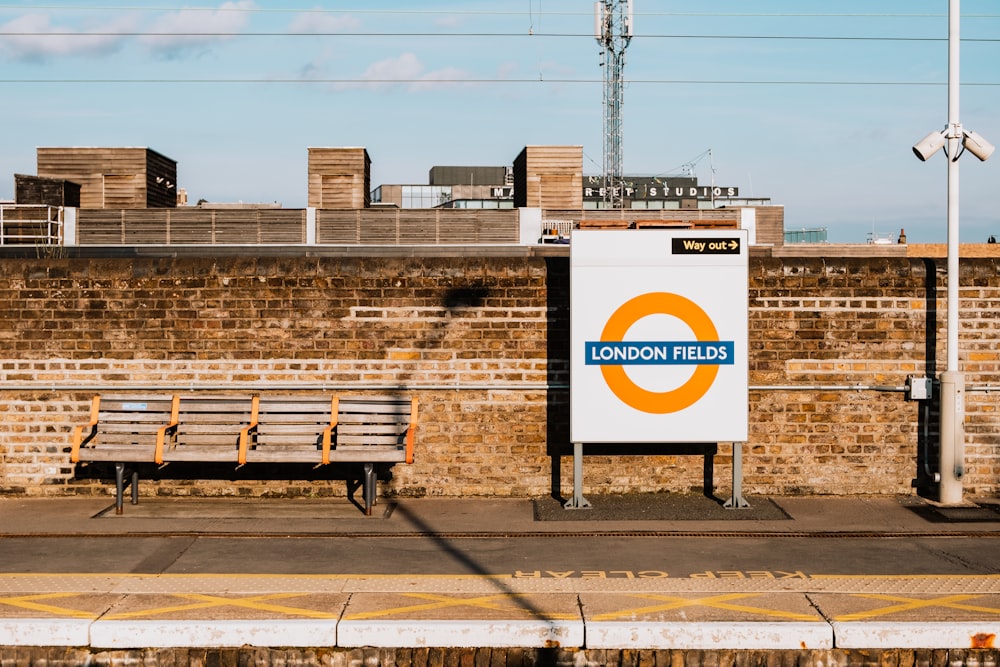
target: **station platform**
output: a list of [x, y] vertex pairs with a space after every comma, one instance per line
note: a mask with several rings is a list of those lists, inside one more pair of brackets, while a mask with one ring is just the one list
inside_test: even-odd
[[[107, 498], [0, 498], [0, 647], [86, 647], [104, 650], [197, 647], [494, 647], [587, 649], [820, 651], [838, 649], [994, 649], [1000, 630], [1000, 511], [994, 500], [943, 509], [919, 498], [793, 497], [753, 499], [751, 510], [723, 510], [699, 496], [659, 509], [640, 497], [632, 505], [614, 500], [554, 517], [545, 500], [428, 498], [381, 500], [374, 517], [365, 517], [348, 500], [145, 498], [116, 517]], [[659, 555], [657, 568], [631, 566], [607, 553], [581, 554], [581, 566], [548, 569], [526, 555], [526, 549], [606, 548], [616, 542]], [[719, 567], [710, 552], [730, 542], [777, 555], [807, 541], [801, 568], [742, 569]], [[887, 551], [872, 545], [923, 543], [934, 539], [946, 568], [879, 561]], [[976, 563], [963, 562], [958, 543], [982, 551]], [[376, 557], [375, 551], [398, 555], [391, 569]]]

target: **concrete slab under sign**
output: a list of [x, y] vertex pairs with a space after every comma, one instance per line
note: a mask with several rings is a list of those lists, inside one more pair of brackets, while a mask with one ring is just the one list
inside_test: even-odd
[[338, 627], [338, 645], [344, 646], [422, 647], [427, 646], [470, 647], [579, 647], [584, 645], [585, 634], [576, 594], [518, 594], [506, 592], [495, 592], [484, 594], [415, 593], [354, 594]]
[[0, 618], [0, 646], [86, 646], [89, 642], [89, 631], [92, 622], [87, 619], [59, 618], [40, 619], [36, 618]]
[[334, 645], [336, 641], [336, 625], [349, 597], [344, 594], [311, 594], [276, 592], [253, 595], [186, 593], [173, 594], [127, 595], [91, 625], [91, 645], [109, 648], [177, 647], [225, 647], [247, 645], [284, 645], [291, 646]]
[[637, 646], [649, 648], [700, 649], [738, 648], [759, 649], [821, 649], [834, 647], [832, 629], [803, 594], [759, 593], [687, 594], [644, 593], [622, 594], [582, 593], [581, 600], [587, 632], [587, 648], [626, 648]]
[[945, 594], [911, 593], [897, 591], [891, 591], [851, 594], [811, 594], [810, 598], [821, 612], [831, 620], [837, 646], [841, 648], [885, 648], [903, 646], [930, 646], [942, 648], [994, 648], [1000, 632], [1000, 595], [969, 592], [952, 592]]
[[252, 620], [237, 618], [207, 622], [195, 620], [148, 620], [98, 621], [90, 627], [90, 646], [111, 649], [166, 648], [218, 648], [248, 646], [278, 646], [301, 647], [336, 645], [336, 619], [270, 619]]

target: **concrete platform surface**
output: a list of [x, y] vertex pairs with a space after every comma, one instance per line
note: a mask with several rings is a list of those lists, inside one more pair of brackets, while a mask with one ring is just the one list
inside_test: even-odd
[[[310, 500], [144, 499], [115, 517], [106, 498], [0, 498], [0, 547], [8, 550], [7, 565], [0, 561], [0, 646], [56, 646], [119, 649], [163, 647], [570, 647], [589, 648], [807, 650], [841, 648], [993, 648], [1000, 628], [1000, 515], [990, 500], [946, 509], [916, 498], [769, 498], [779, 512], [698, 515], [701, 498], [673, 504], [675, 515], [635, 516], [619, 498], [588, 519], [582, 509], [571, 519], [539, 518], [539, 503], [522, 499], [402, 499], [381, 503], [375, 515], [367, 518], [345, 499]], [[638, 570], [616, 571], [610, 553], [605, 570], [541, 571], [523, 561], [522, 545], [531, 543], [563, 550], [567, 534], [578, 544], [605, 545], [640, 540], [672, 564], [671, 550], [705, 549], [705, 555], [685, 553], [685, 558], [710, 560], [714, 547], [739, 539], [779, 555], [798, 536], [827, 551], [932, 539], [939, 562], [969, 560], [957, 551], [958, 542], [983, 552], [974, 566], [898, 574], [874, 557], [871, 571], [770, 572], [713, 570], [676, 576]], [[355, 564], [368, 548], [409, 556], [423, 543], [433, 544], [460, 564], [463, 549], [487, 548], [508, 570], [473, 575], [445, 565], [428, 572], [388, 572]], [[259, 545], [293, 538], [317, 552], [308, 567], [259, 562], [274, 557]], [[231, 545], [242, 557], [206, 568], [191, 553], [199, 542]], [[129, 560], [93, 545], [129, 546], [159, 539], [148, 555], [136, 546], [135, 564], [115, 569]], [[69, 550], [58, 559], [42, 556], [53, 548]], [[340, 566], [348, 552], [355, 563], [353, 572]], [[602, 563], [599, 553], [587, 554], [589, 563]]]

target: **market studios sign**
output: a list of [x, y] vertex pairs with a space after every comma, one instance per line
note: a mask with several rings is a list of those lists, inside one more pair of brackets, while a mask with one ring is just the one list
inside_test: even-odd
[[[630, 200], [670, 200], [693, 199], [710, 200], [715, 197], [739, 197], [739, 189], [735, 187], [707, 186], [698, 185], [694, 179], [666, 179], [625, 177], [621, 191], [614, 193]], [[588, 200], [599, 200], [604, 198], [608, 191], [603, 185], [603, 178], [598, 176], [585, 177], [586, 182], [583, 189], [583, 199]]]

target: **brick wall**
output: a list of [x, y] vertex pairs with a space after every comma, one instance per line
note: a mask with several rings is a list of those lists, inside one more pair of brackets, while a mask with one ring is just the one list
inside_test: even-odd
[[[402, 495], [545, 495], [556, 489], [571, 493], [571, 448], [568, 443], [568, 257], [559, 254], [443, 252], [424, 258], [383, 250], [377, 256], [277, 257], [158, 257], [3, 260], [0, 269], [0, 492], [31, 495], [109, 492], [106, 467], [73, 468], [67, 456], [71, 428], [86, 421], [89, 397], [100, 387], [168, 387], [182, 393], [207, 387], [226, 394], [238, 391], [413, 393], [420, 397], [422, 417], [415, 464], [383, 471], [382, 493]], [[775, 258], [755, 252], [750, 262], [750, 440], [744, 467], [746, 494], [905, 494], [935, 456], [925, 450], [936, 440], [937, 408], [931, 403], [908, 401], [899, 390], [908, 375], [936, 374], [944, 366], [944, 260], [912, 258]], [[1000, 493], [1000, 422], [994, 385], [1000, 368], [997, 315], [1000, 292], [1000, 259], [984, 258], [962, 261], [962, 362], [968, 375], [965, 489], [970, 498]], [[344, 495], [352, 469], [263, 471], [259, 469], [173, 464], [152, 474], [143, 493], [191, 495]], [[585, 493], [701, 489], [704, 469], [698, 449], [649, 446], [588, 448]], [[731, 447], [723, 442], [713, 462], [717, 487], [727, 488]]]

